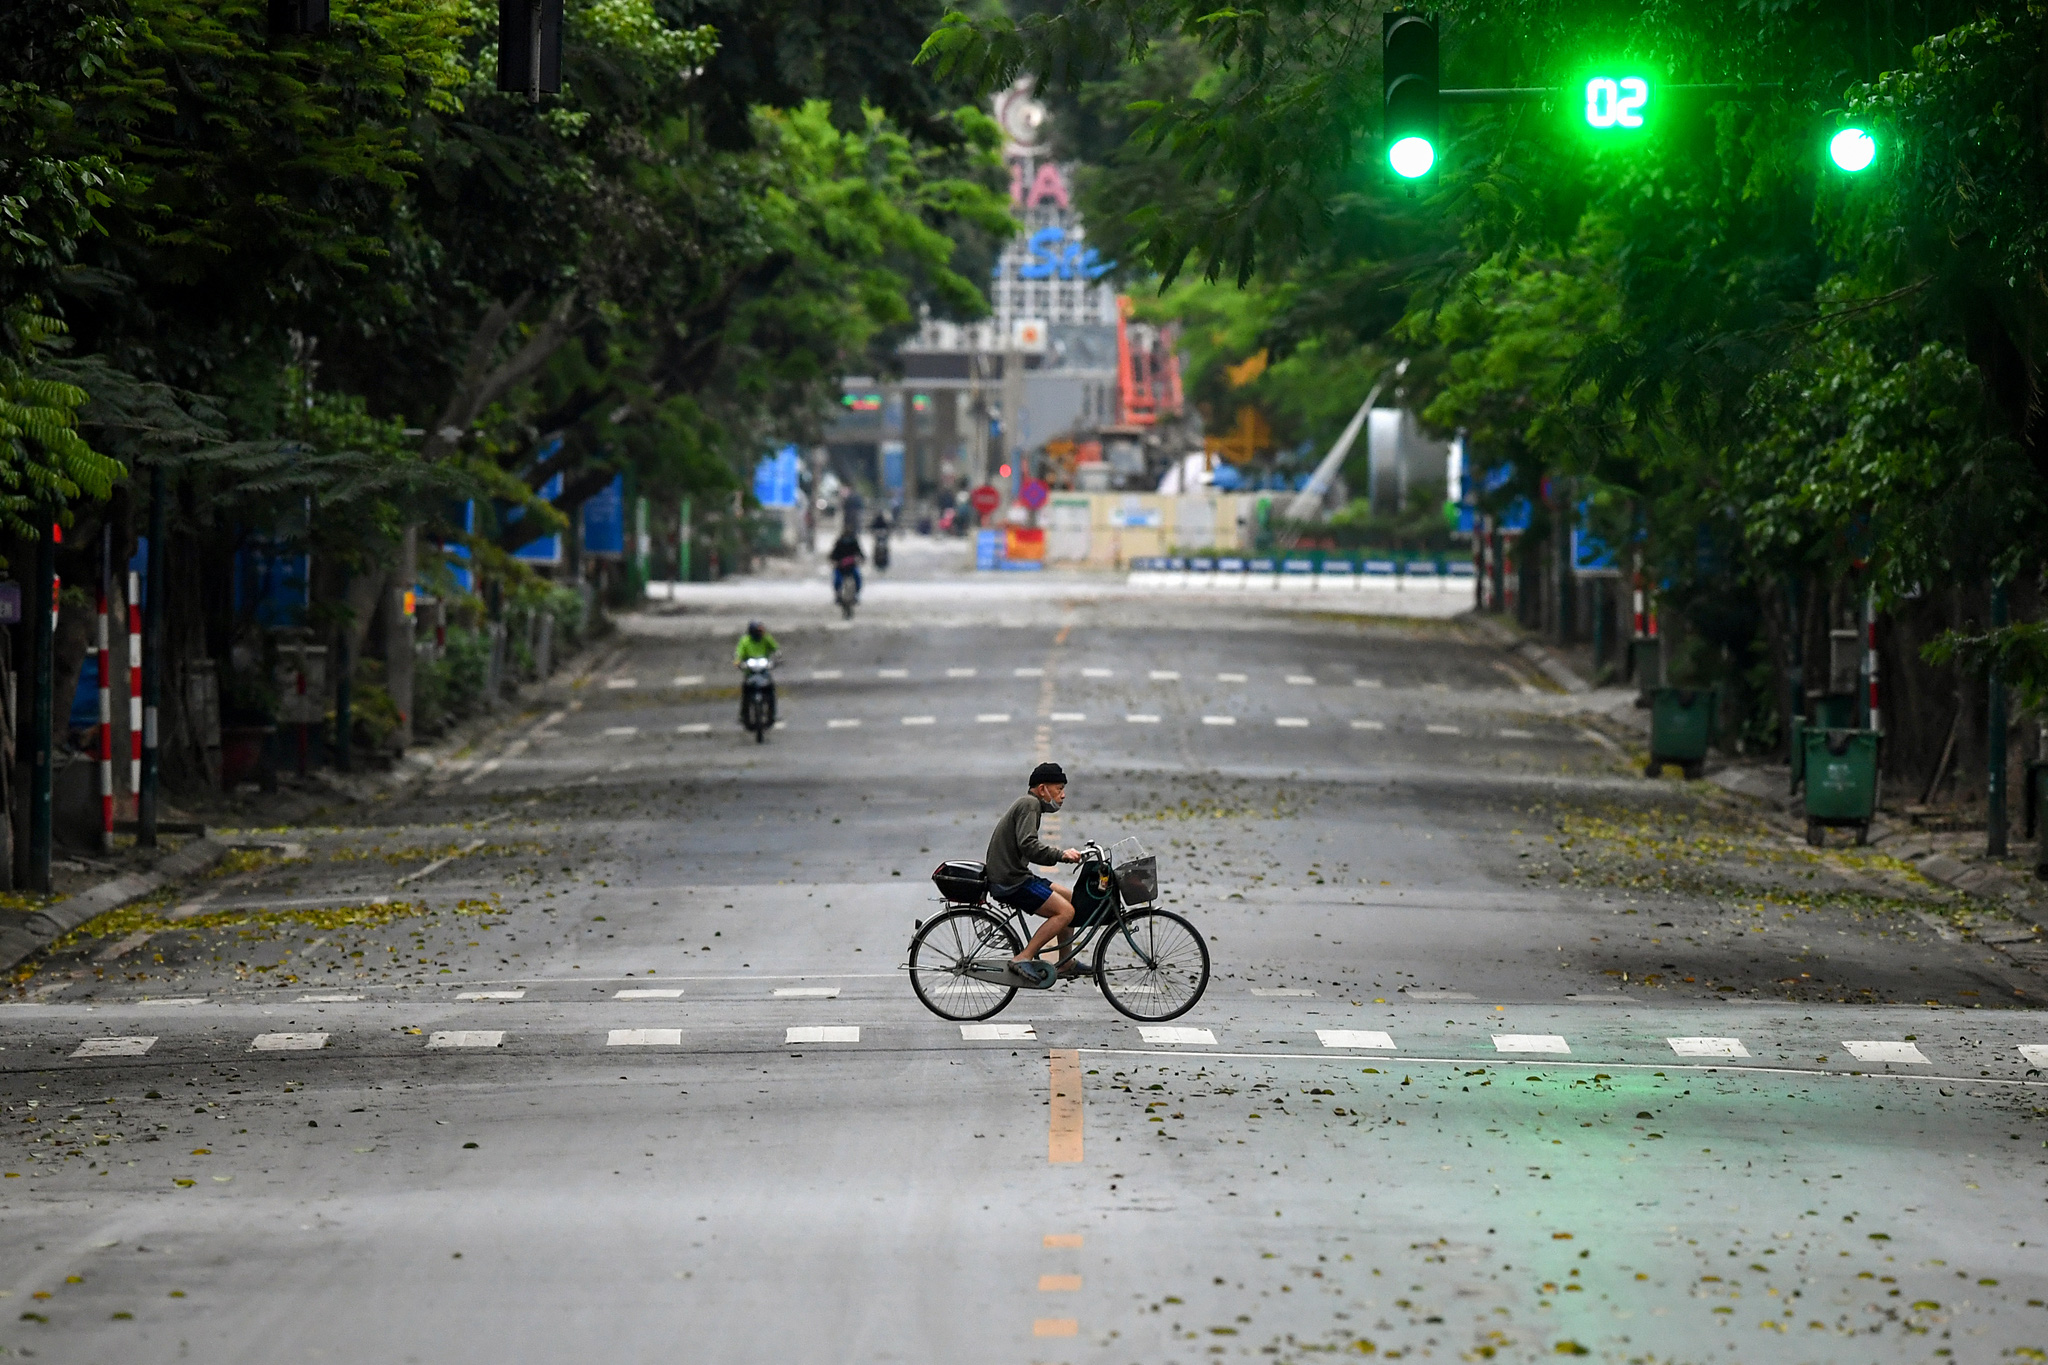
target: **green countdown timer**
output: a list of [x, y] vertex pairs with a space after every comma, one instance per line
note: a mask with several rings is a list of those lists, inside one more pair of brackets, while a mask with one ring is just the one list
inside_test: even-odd
[[1641, 76], [1617, 76], [1598, 75], [1588, 79], [1584, 86], [1584, 118], [1587, 126], [1596, 130], [1634, 130], [1643, 128], [1651, 91], [1649, 81]]

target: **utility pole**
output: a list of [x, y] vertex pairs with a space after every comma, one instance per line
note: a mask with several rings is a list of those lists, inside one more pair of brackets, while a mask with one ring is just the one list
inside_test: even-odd
[[[353, 667], [351, 645], [353, 630], [351, 621], [344, 619], [337, 630], [335, 649], [336, 668], [334, 761], [337, 771], [348, 772], [352, 770], [352, 683]], [[341, 586], [341, 600], [347, 603], [350, 575], [344, 573]]]
[[[1987, 713], [1987, 856], [2004, 858], [2008, 853], [2007, 776], [2007, 720], [2005, 686], [2001, 671], [1994, 657], [1989, 673], [1989, 689]], [[1994, 582], [1991, 589], [1990, 625], [1994, 633], [2008, 625], [2008, 605], [2005, 583]]]
[[164, 628], [165, 596], [163, 575], [167, 482], [162, 465], [152, 466], [147, 561], [143, 590], [145, 635], [142, 664], [142, 744], [137, 819], [137, 846], [148, 848], [157, 845], [160, 776], [159, 721], [164, 662]]
[[53, 740], [53, 652], [56, 605], [55, 523], [53, 509], [44, 509], [43, 534], [38, 538], [35, 561], [35, 584], [31, 603], [33, 640], [31, 736], [32, 761], [27, 889], [43, 893], [51, 892]]

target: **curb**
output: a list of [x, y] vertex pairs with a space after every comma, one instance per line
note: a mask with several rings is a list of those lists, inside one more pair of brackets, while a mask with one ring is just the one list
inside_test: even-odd
[[207, 835], [164, 858], [150, 871], [124, 874], [38, 911], [20, 924], [0, 929], [0, 970], [11, 969], [68, 932], [106, 912], [147, 895], [170, 882], [204, 872], [219, 862], [230, 850], [231, 845]]
[[1468, 612], [1468, 619], [1493, 641], [1528, 662], [1567, 693], [1582, 694], [1593, 690], [1591, 685], [1540, 645], [1520, 635], [1488, 614]]

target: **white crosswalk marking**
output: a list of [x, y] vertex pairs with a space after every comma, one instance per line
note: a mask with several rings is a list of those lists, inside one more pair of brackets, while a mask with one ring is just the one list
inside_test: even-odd
[[784, 987], [773, 989], [772, 996], [781, 998], [837, 999], [841, 993], [841, 987]]
[[963, 1041], [992, 1041], [1003, 1042], [1036, 1040], [1034, 1026], [1027, 1024], [981, 1023], [959, 1025]]
[[1383, 1031], [1319, 1029], [1317, 1035], [1322, 1045], [1328, 1048], [1352, 1048], [1393, 1050], [1395, 1045], [1389, 1034]]
[[828, 729], [836, 729], [857, 728], [863, 723], [857, 718], [837, 718], [828, 720]]
[[684, 994], [683, 989], [665, 988], [639, 988], [637, 989], [623, 989], [616, 992], [614, 999], [672, 999], [681, 998]]
[[1359, 730], [1382, 731], [1386, 728], [1383, 722], [1372, 720], [1355, 720], [1351, 721], [1351, 728]]
[[1284, 728], [1306, 728], [1310, 723], [1307, 718], [1295, 717], [1278, 717], [1275, 722], [1276, 726]]
[[1161, 718], [1154, 714], [1137, 714], [1133, 713], [1126, 716], [1127, 723], [1140, 724], [1158, 724]]
[[606, 1046], [681, 1046], [682, 1032], [679, 1028], [629, 1028], [609, 1030]]
[[677, 734], [709, 734], [712, 728], [709, 723], [698, 722], [696, 723], [685, 723], [677, 727]]
[[1497, 1051], [1505, 1053], [1524, 1053], [1569, 1054], [1571, 1050], [1564, 1037], [1554, 1035], [1493, 1035], [1493, 1041]]
[[434, 1049], [496, 1048], [502, 1045], [506, 1033], [498, 1030], [446, 1030], [433, 1032], [428, 1038], [427, 1048]]
[[1842, 1046], [1860, 1061], [1924, 1065], [1932, 1065], [1931, 1061], [1920, 1050], [1914, 1042], [1886, 1040], [1844, 1041]]
[[797, 1026], [786, 1029], [785, 1045], [813, 1043], [858, 1043], [862, 1032], [859, 1026]]
[[1083, 722], [1087, 719], [1084, 712], [1065, 712], [1055, 711], [1050, 714], [1049, 719], [1055, 722]]
[[2018, 1049], [2028, 1063], [2035, 1066], [2048, 1066], [2048, 1045], [2033, 1044], [2035, 1045], [2019, 1045]]
[[1720, 1037], [1667, 1037], [1667, 1043], [1676, 1055], [1688, 1057], [1747, 1057], [1751, 1055], [1740, 1039]]
[[935, 717], [928, 715], [923, 716], [906, 716], [901, 718], [901, 724], [907, 726], [935, 725]]
[[129, 1036], [125, 1037], [105, 1037], [84, 1039], [71, 1055], [73, 1058], [117, 1056], [139, 1056], [147, 1054], [157, 1041], [157, 1037]]
[[281, 1032], [256, 1035], [250, 1046], [250, 1051], [275, 1051], [318, 1050], [325, 1047], [330, 1035], [326, 1033]]
[[1215, 1045], [1216, 1041], [1212, 1031], [1206, 1028], [1175, 1026], [1141, 1026], [1139, 1031], [1144, 1042], [1154, 1045], [1178, 1045], [1182, 1044]]
[[1217, 726], [1235, 726], [1236, 718], [1232, 716], [1220, 716], [1206, 715], [1201, 718], [1204, 725]]
[[977, 723], [989, 724], [1002, 723], [1008, 723], [1011, 718], [1010, 713], [981, 713], [976, 716]]
[[524, 988], [499, 990], [485, 990], [459, 993], [455, 998], [459, 1001], [514, 1001], [522, 999], [526, 993]]

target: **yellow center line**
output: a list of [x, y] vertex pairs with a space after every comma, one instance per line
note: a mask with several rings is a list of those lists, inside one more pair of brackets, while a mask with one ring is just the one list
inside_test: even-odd
[[1078, 1049], [1050, 1050], [1050, 1105], [1048, 1159], [1051, 1164], [1080, 1163], [1083, 1159], [1083, 1124], [1082, 1077]]

